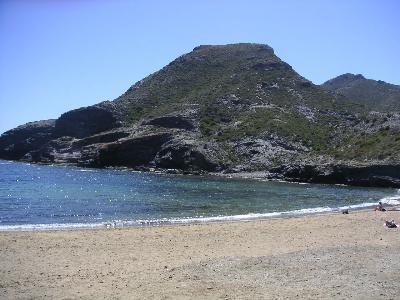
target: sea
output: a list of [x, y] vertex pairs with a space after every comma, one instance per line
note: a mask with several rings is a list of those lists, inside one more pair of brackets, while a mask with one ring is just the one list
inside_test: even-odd
[[318, 214], [339, 211], [343, 209], [358, 209], [375, 206], [379, 200], [388, 205], [400, 205], [400, 191], [392, 188], [377, 188], [355, 187], [340, 185], [294, 183], [247, 179], [240, 179], [206, 176], [177, 175], [110, 169], [93, 169], [65, 166], [38, 165], [0, 160], [0, 231], [58, 230], [71, 229], [119, 228], [133, 226], [157, 226], [171, 224], [180, 224], [257, 219], [295, 216], [309, 214]]

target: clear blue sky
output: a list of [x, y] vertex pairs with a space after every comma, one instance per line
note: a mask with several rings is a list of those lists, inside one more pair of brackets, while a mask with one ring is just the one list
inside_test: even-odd
[[243, 1], [215, 0], [187, 1], [59, 0], [0, 0], [0, 133], [29, 121], [53, 118], [68, 110], [115, 98], [124, 92], [132, 84], [162, 67], [178, 56], [201, 44], [222, 44], [240, 42], [266, 43], [273, 47], [277, 55], [291, 65], [302, 75], [318, 84], [346, 72], [361, 73], [368, 78], [379, 79], [400, 85], [400, 0], [329, 1], [296, 0], [290, 1]]

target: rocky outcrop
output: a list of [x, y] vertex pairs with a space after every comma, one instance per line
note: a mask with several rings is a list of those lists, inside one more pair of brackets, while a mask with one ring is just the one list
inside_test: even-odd
[[302, 153], [305, 153], [309, 151], [306, 147], [299, 143], [296, 143], [287, 139], [280, 138], [274, 135], [267, 135], [260, 138], [248, 138], [235, 142], [233, 146], [234, 153], [240, 158], [241, 165], [234, 169], [247, 172], [248, 171], [265, 170], [271, 168], [275, 161], [291, 161], [295, 157]]
[[149, 165], [151, 163], [163, 144], [172, 138], [171, 133], [159, 133], [157, 134], [153, 134], [124, 139], [114, 143], [105, 144], [99, 147], [98, 152], [98, 156], [95, 162], [97, 167], [112, 166], [118, 166], [137, 167], [143, 165]]
[[121, 126], [113, 112], [105, 107], [98, 105], [96, 106], [92, 106], [76, 109], [63, 114], [56, 120], [54, 133], [56, 137], [66, 136], [70, 136], [78, 138], [82, 138], [86, 137]]
[[120, 129], [102, 133], [81, 139], [73, 138], [75, 137], [65, 136], [51, 140], [43, 145], [39, 149], [28, 152], [20, 159], [29, 162], [59, 164], [71, 164], [83, 166], [95, 166], [94, 160], [97, 159], [98, 154], [98, 150], [102, 145], [115, 142], [130, 135], [130, 129]]
[[167, 169], [178, 169], [186, 171], [197, 171], [201, 170], [206, 171], [215, 171], [219, 165], [213, 161], [209, 154], [194, 141], [192, 140], [178, 139], [174, 139], [165, 144], [162, 148], [157, 154], [155, 158], [155, 165], [160, 168]]
[[31, 151], [24, 155], [22, 159], [23, 161], [40, 163], [71, 164], [76, 164], [81, 155], [79, 147], [72, 147], [75, 140], [73, 137], [61, 137], [50, 141], [44, 145], [38, 150]]
[[375, 165], [357, 166], [340, 164], [338, 165], [286, 165], [270, 170], [274, 175], [273, 177], [290, 181], [317, 183], [336, 184], [342, 184], [360, 186], [398, 187], [400, 187], [400, 165], [389, 165], [379, 164]]
[[117, 141], [120, 139], [128, 137], [132, 132], [133, 131], [129, 128], [120, 128], [118, 129], [104, 132], [84, 138], [78, 140], [74, 142], [74, 146], [77, 147], [82, 147], [94, 144], [105, 143], [109, 143]]
[[47, 142], [53, 138], [54, 131], [55, 125], [55, 120], [45, 120], [43, 121], [31, 122], [8, 131], [4, 133], [0, 136], [0, 158], [7, 159], [16, 160], [20, 159], [28, 152], [37, 149]]

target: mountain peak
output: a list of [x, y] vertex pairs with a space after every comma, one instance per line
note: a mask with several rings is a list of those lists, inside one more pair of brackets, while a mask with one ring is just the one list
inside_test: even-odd
[[389, 111], [400, 109], [400, 86], [390, 84], [380, 80], [378, 81], [366, 78], [360, 74], [356, 74], [346, 73], [329, 80], [322, 84], [321, 87], [337, 93], [346, 97], [352, 101], [365, 105], [370, 109], [380, 111]]
[[345, 73], [329, 80], [322, 84], [324, 86], [327, 88], [331, 87], [334, 88], [339, 85], [341, 86], [345, 84], [348, 84], [354, 81], [359, 80], [365, 80], [366, 78], [361, 74], [359, 74]]
[[225, 58], [229, 59], [233, 57], [240, 58], [250, 59], [251, 58], [262, 58], [275, 57], [273, 48], [265, 44], [247, 43], [235, 43], [237, 44], [215, 45], [200, 45], [194, 48], [192, 52], [183, 55], [183, 57], [195, 57], [199, 56], [211, 58], [212, 59], [225, 57]]
[[229, 50], [227, 49], [247, 50], [265, 50], [272, 51], [273, 53], [273, 48], [266, 44], [252, 43], [232, 43], [234, 44], [214, 45], [200, 45], [194, 48], [193, 51], [203, 50], [206, 49], [210, 49], [215, 50], [220, 49]]

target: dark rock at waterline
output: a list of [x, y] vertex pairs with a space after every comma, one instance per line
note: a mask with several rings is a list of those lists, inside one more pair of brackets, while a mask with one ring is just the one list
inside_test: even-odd
[[96, 162], [98, 166], [119, 166], [136, 167], [136, 166], [149, 164], [154, 158], [157, 153], [161, 148], [162, 144], [171, 139], [171, 133], [160, 133], [158, 134], [153, 134], [131, 138], [122, 140], [115, 143], [104, 144], [99, 148]]
[[53, 138], [53, 136], [55, 125], [55, 120], [42, 120], [44, 121], [31, 122], [17, 127], [4, 133], [0, 137], [0, 158], [7, 159], [16, 160], [20, 159], [28, 152], [37, 149], [47, 142]]
[[54, 139], [43, 145], [40, 149], [31, 151], [25, 155], [21, 160], [29, 162], [44, 163], [68, 164], [72, 164], [77, 163], [80, 156], [80, 152], [79, 148], [75, 148], [72, 146], [75, 139], [72, 137], [59, 137], [61, 138]]
[[369, 165], [363, 166], [341, 165], [285, 165], [271, 170], [271, 172], [282, 179], [293, 181], [316, 183], [337, 184], [343, 184], [359, 186], [400, 187], [400, 165]]
[[30, 151], [23, 156], [21, 160], [29, 162], [43, 163], [68, 164], [77, 164], [83, 166], [90, 166], [94, 164], [93, 160], [97, 158], [98, 154], [98, 149], [103, 145], [108, 143], [117, 142], [119, 139], [127, 137], [131, 132], [128, 130], [119, 129], [98, 134], [81, 139], [73, 138], [75, 137], [66, 136], [55, 138], [42, 145], [39, 149]]

